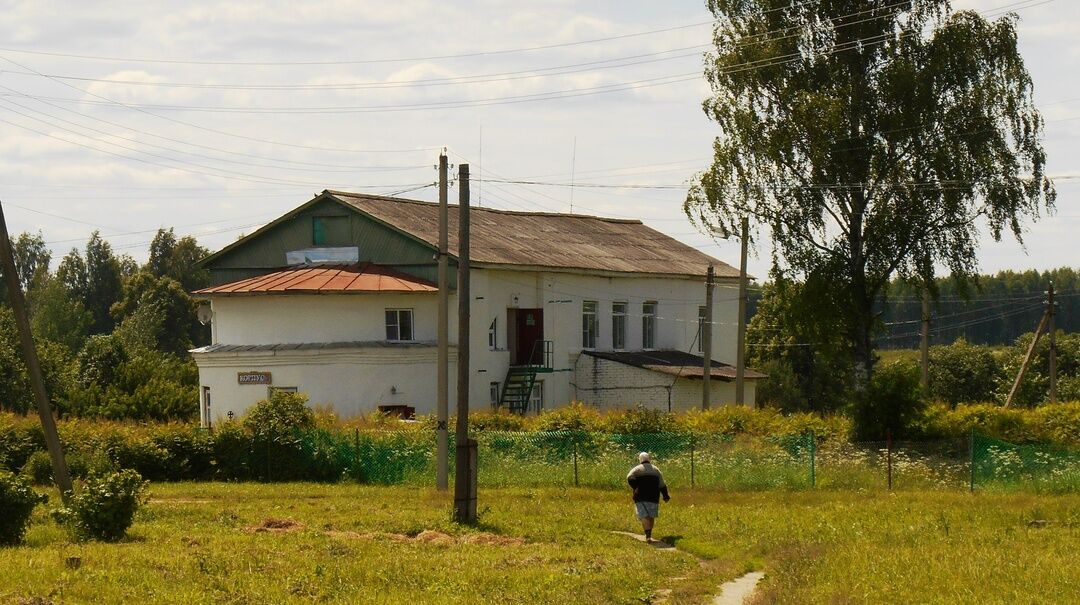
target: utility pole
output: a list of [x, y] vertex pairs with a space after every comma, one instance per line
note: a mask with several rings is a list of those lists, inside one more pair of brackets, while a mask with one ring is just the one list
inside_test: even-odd
[[437, 336], [438, 342], [437, 361], [437, 490], [444, 491], [448, 489], [448, 385], [449, 287], [448, 264], [448, 159], [444, 151], [439, 158], [439, 227], [438, 258], [438, 305]]
[[924, 395], [928, 393], [929, 385], [929, 337], [931, 316], [930, 313], [930, 293], [928, 288], [924, 286], [922, 293], [921, 338], [920, 336], [920, 363], [921, 369], [920, 384]]
[[455, 520], [460, 523], [474, 523], [476, 519], [476, 441], [468, 439], [468, 425], [470, 378], [470, 295], [469, 182], [469, 166], [461, 163], [458, 176], [459, 199], [458, 216], [459, 228], [458, 274], [457, 292], [458, 298], [458, 362], [455, 477], [455, 501], [454, 512]]
[[1033, 336], [1033, 338], [1020, 369], [1008, 396], [1004, 406], [1006, 408], [1010, 407], [1014, 399], [1020, 385], [1027, 371], [1033, 356], [1036, 346], [1039, 341], [1042, 334], [1047, 325], [1049, 318], [1049, 313], [1044, 313]]
[[745, 405], [745, 345], [746, 323], [747, 289], [748, 219], [747, 217], [743, 217], [741, 227], [741, 242], [738, 305], [738, 316], [736, 364], [735, 399], [736, 405]]
[[1049, 359], [1049, 399], [1050, 403], [1057, 403], [1057, 372], [1056, 325], [1055, 319], [1056, 313], [1056, 304], [1054, 298], [1054, 287], [1051, 281], [1047, 293], [1047, 308], [1046, 313], [1048, 317]]
[[61, 497], [66, 501], [73, 489], [68, 467], [63, 453], [44, 382], [40, 364], [32, 334], [25, 300], [19, 280], [12, 247], [1, 203], [0, 205], [0, 268], [3, 272], [9, 299], [14, 315], [27, 368], [46, 442], [53, 465], [54, 480], [61, 493]]
[[706, 290], [705, 315], [701, 328], [700, 338], [702, 342], [703, 356], [702, 399], [702, 410], [710, 409], [711, 399], [710, 387], [711, 369], [713, 305], [714, 266], [710, 264], [707, 271]]

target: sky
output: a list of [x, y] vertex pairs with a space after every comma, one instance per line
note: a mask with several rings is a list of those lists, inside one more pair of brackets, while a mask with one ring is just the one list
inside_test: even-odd
[[[40, 231], [58, 260], [97, 230], [119, 251], [142, 261], [156, 229], [172, 227], [214, 251], [305, 202], [326, 188], [436, 200], [437, 155], [445, 147], [453, 164], [470, 163], [474, 205], [513, 210], [567, 212], [640, 219], [652, 227], [735, 266], [740, 244], [699, 233], [681, 212], [692, 175], [708, 166], [716, 130], [700, 108], [709, 91], [700, 73], [710, 39], [710, 17], [703, 0], [544, 1], [374, 2], [352, 0], [239, 2], [218, 1], [0, 2], [0, 194], [11, 233]], [[1035, 98], [1045, 118], [1049, 175], [1080, 175], [1080, 17], [1080, 3], [1073, 0], [954, 0], [954, 7], [996, 15], [1009, 8], [1019, 16], [1019, 45], [1035, 84]], [[1029, 225], [1024, 242], [984, 240], [978, 252], [983, 272], [1076, 266], [1072, 237], [1080, 222], [1077, 179], [1060, 179], [1056, 214]], [[771, 244], [762, 236], [748, 261], [751, 275], [767, 276]], [[545, 185], [499, 182], [538, 181]]]

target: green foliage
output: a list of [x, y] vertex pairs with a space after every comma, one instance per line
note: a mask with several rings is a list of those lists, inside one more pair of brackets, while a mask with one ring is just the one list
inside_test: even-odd
[[4, 511], [0, 518], [0, 545], [11, 545], [18, 544], [22, 539], [34, 508], [39, 504], [47, 501], [47, 496], [37, 494], [30, 485], [19, 477], [10, 472], [0, 470], [0, 511]]
[[[996, 241], [1007, 231], [1019, 239], [1025, 222], [1052, 206], [1056, 193], [1045, 171], [1041, 116], [1034, 106], [1032, 82], [1017, 48], [1016, 16], [1006, 15], [991, 23], [974, 11], [952, 12], [949, 0], [872, 7], [855, 23], [846, 17], [860, 2], [813, 3], [796, 10], [778, 10], [777, 3], [760, 0], [708, 0], [707, 6], [715, 17], [714, 52], [707, 59], [705, 75], [713, 91], [703, 108], [719, 127], [712, 165], [689, 190], [684, 209], [693, 220], [722, 232], [735, 233], [744, 217], [768, 227], [775, 265], [787, 275], [804, 280], [818, 296], [812, 309], [826, 327], [838, 327], [856, 364], [855, 387], [861, 393], [871, 373], [877, 309], [893, 276], [930, 279], [934, 266], [943, 265], [959, 280], [975, 274], [981, 224]], [[764, 44], [759, 43], [763, 31], [792, 32]], [[762, 69], [736, 69], [746, 64], [761, 64]]]
[[[8, 410], [23, 414], [34, 408], [34, 399], [12, 310], [5, 306], [0, 306], [0, 410]], [[66, 347], [49, 341], [36, 342], [36, 348], [47, 391], [52, 399], [62, 399], [71, 387], [73, 365]]]
[[758, 386], [757, 397], [762, 404], [775, 406], [786, 412], [815, 411], [825, 413], [837, 410], [844, 404], [852, 372], [852, 361], [839, 327], [842, 322], [822, 309], [843, 310], [839, 306], [822, 303], [829, 294], [815, 290], [819, 282], [798, 283], [777, 272], [773, 272], [772, 281], [764, 285], [757, 310], [746, 329], [749, 351], [748, 362], [768, 375]]
[[72, 295], [58, 278], [50, 276], [41, 277], [39, 286], [29, 292], [27, 299], [34, 336], [40, 340], [51, 341], [64, 345], [69, 351], [78, 352], [86, 342], [92, 322], [92, 317], [79, 300]]
[[602, 416], [595, 408], [581, 402], [573, 402], [569, 405], [551, 410], [544, 410], [537, 418], [534, 426], [535, 430], [546, 431], [598, 431], [602, 425]]
[[192, 334], [197, 330], [196, 303], [178, 282], [168, 277], [157, 277], [147, 272], [140, 272], [125, 281], [123, 297], [111, 307], [112, 316], [118, 322], [131, 322], [138, 327], [137, 343], [167, 353], [182, 355], [192, 348]]
[[308, 397], [302, 393], [293, 393], [275, 390], [270, 398], [256, 403], [247, 413], [243, 419], [243, 426], [260, 439], [285, 442], [289, 441], [297, 430], [311, 429], [315, 427], [315, 415], [313, 410], [307, 406]]
[[85, 250], [85, 257], [75, 248], [63, 259], [58, 270], [58, 276], [72, 294], [80, 301], [91, 316], [92, 322], [90, 330], [91, 334], [100, 334], [110, 332], [115, 325], [109, 311], [112, 306], [117, 301], [122, 291], [122, 281], [124, 260], [115, 256], [109, 243], [102, 239], [96, 230], [88, 240]]
[[952, 345], [929, 347], [929, 396], [933, 399], [943, 401], [955, 406], [962, 402], [993, 400], [996, 386], [1005, 378], [1000, 363], [989, 348], [969, 344], [965, 339], [958, 339]]
[[875, 374], [867, 391], [862, 398], [853, 403], [854, 436], [856, 440], [877, 441], [884, 440], [889, 432], [896, 438], [906, 438], [912, 436], [914, 427], [919, 419], [926, 404], [920, 393], [918, 367], [902, 362], [882, 366]]
[[148, 484], [135, 470], [126, 470], [88, 477], [80, 490], [69, 496], [66, 505], [52, 512], [57, 522], [67, 527], [74, 538], [81, 541], [86, 540], [118, 541], [125, 536], [139, 507], [145, 502]]
[[[1059, 400], [1080, 399], [1080, 333], [1067, 334], [1059, 331], [1056, 335], [1057, 356], [1059, 383]], [[1049, 339], [1044, 335], [1035, 349], [1035, 355], [1017, 393], [1014, 404], [1024, 406], [1032, 406], [1046, 401], [1049, 395]], [[1019, 371], [1034, 334], [1027, 333], [1018, 338], [1014, 346], [1008, 348], [1001, 354], [1002, 378], [998, 383], [995, 397], [1002, 402], [1006, 400], [1014, 379]]]
[[620, 434], [656, 433], [670, 432], [676, 428], [676, 422], [674, 414], [654, 409], [650, 409], [643, 406], [637, 406], [618, 414], [614, 414], [608, 417], [607, 428], [609, 432]]

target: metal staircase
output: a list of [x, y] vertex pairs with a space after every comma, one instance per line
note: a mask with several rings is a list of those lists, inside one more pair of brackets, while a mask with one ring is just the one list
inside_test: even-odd
[[534, 345], [528, 364], [510, 365], [499, 397], [499, 406], [508, 409], [511, 413], [522, 414], [527, 412], [533, 388], [539, 373], [552, 373], [553, 341], [537, 340]]

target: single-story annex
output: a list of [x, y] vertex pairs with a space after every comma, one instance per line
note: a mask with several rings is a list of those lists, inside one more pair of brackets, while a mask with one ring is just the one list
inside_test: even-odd
[[[717, 278], [712, 330], [713, 354], [711, 399], [717, 406], [734, 402], [738, 270], [637, 221], [570, 214], [471, 208], [471, 351], [470, 408], [504, 407], [524, 414], [583, 400], [603, 408], [639, 405], [675, 411], [701, 406], [701, 340], [707, 267], [714, 264]], [[191, 351], [199, 368], [201, 419], [206, 425], [231, 412], [238, 415], [276, 389], [305, 392], [313, 405], [331, 406], [344, 417], [377, 410], [434, 413], [436, 404], [438, 203], [326, 190], [299, 207], [203, 260], [213, 285], [193, 293], [204, 302], [200, 315], [212, 323], [212, 344]], [[450, 206], [450, 406], [455, 407], [457, 206]], [[747, 370], [746, 401], [752, 405], [758, 373]]]

